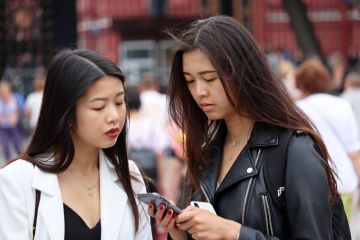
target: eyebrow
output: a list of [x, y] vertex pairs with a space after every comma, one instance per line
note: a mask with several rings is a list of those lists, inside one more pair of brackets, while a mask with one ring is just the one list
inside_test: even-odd
[[[108, 98], [102, 97], [96, 97], [98, 98], [94, 98], [89, 101], [91, 102], [100, 101], [104, 101], [108, 100]], [[115, 97], [118, 97], [124, 95], [124, 91], [117, 93]]]
[[[203, 75], [211, 73], [216, 73], [216, 71], [214, 70], [204, 70], [206, 71], [202, 71], [198, 72], [198, 75]], [[183, 72], [184, 75], [191, 75], [191, 74], [187, 72]]]

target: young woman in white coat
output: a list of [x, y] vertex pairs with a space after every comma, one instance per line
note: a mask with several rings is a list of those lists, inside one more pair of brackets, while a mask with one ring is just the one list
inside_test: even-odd
[[126, 142], [126, 129], [127, 109], [125, 100], [124, 77], [119, 68], [109, 60], [91, 50], [64, 50], [57, 54], [49, 65], [44, 92], [43, 101], [37, 127], [26, 151], [18, 158], [0, 170], [0, 239], [5, 240], [34, 239], [38, 240], [89, 239], [115, 240], [120, 239], [152, 239], [150, 221], [143, 206], [136, 198], [136, 194], [145, 192], [145, 185], [136, 165], [127, 159]]

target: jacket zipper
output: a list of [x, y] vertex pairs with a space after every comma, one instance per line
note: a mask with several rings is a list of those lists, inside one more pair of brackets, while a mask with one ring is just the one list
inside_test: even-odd
[[[245, 222], [245, 214], [246, 206], [248, 201], [250, 188], [252, 184], [253, 180], [253, 177], [251, 177], [248, 184], [244, 200], [243, 208], [242, 209], [242, 218], [241, 216], [242, 222], [240, 223], [244, 224]], [[261, 149], [259, 149], [257, 155], [255, 162], [255, 166], [257, 166], [257, 163], [259, 159], [261, 153]]]
[[268, 196], [264, 194], [261, 194], [262, 206], [264, 211], [265, 219], [266, 231], [267, 235], [272, 236], [273, 236], [273, 225], [272, 221], [271, 212], [270, 210]]

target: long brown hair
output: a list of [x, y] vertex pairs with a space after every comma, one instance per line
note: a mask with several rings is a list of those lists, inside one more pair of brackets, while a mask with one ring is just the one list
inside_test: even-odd
[[334, 172], [329, 164], [331, 160], [324, 144], [312, 123], [296, 105], [291, 98], [281, 81], [273, 76], [263, 53], [247, 29], [234, 19], [226, 16], [215, 16], [207, 19], [194, 21], [183, 31], [178, 32], [168, 31], [168, 34], [179, 44], [173, 59], [168, 91], [169, 95], [169, 107], [170, 115], [174, 122], [180, 126], [186, 135], [185, 147], [188, 159], [189, 189], [194, 189], [199, 185], [198, 172], [199, 166], [207, 164], [207, 154], [205, 146], [209, 144], [211, 138], [220, 121], [209, 121], [207, 117], [197, 105], [189, 92], [183, 73], [182, 59], [183, 53], [195, 49], [199, 49], [207, 55], [218, 74], [229, 100], [239, 114], [259, 122], [263, 122], [278, 127], [303, 131], [309, 134], [315, 141], [325, 162], [332, 202], [338, 194]]
[[[75, 50], [64, 50], [57, 54], [52, 60], [49, 66], [46, 78], [42, 105], [37, 126], [27, 149], [19, 158], [29, 161], [45, 172], [58, 173], [65, 171], [69, 166], [73, 160], [75, 150], [70, 133], [69, 124], [74, 123], [76, 116], [76, 102], [94, 82], [104, 76], [113, 76], [117, 78], [124, 84], [125, 79], [123, 74], [119, 68], [112, 62], [94, 51], [82, 49]], [[131, 184], [131, 178], [136, 179], [136, 176], [131, 176], [129, 169], [126, 142], [126, 121], [116, 143], [113, 147], [104, 149], [104, 153], [113, 165], [126, 193], [130, 203], [135, 223], [135, 229], [138, 230], [139, 224], [139, 213]], [[55, 159], [52, 161], [47, 161], [51, 159]]]

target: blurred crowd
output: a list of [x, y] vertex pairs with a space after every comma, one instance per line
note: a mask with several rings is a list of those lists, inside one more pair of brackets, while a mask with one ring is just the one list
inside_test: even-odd
[[[310, 118], [324, 139], [340, 180], [337, 184], [346, 207], [347, 214], [353, 229], [358, 229], [356, 234], [360, 234], [358, 223], [360, 224], [359, 203], [358, 196], [360, 173], [360, 139], [360, 55], [358, 51], [351, 49], [348, 59], [343, 59], [341, 54], [337, 53], [331, 54], [325, 64], [319, 58], [303, 59], [300, 52], [291, 53], [282, 49], [266, 50], [268, 62], [274, 73], [284, 84], [294, 101]], [[166, 91], [162, 91], [157, 74], [147, 73], [142, 76], [137, 86], [127, 86], [127, 98], [129, 110], [128, 135], [128, 145], [129, 157], [140, 165], [145, 175], [149, 177], [149, 191], [158, 192], [168, 199], [176, 203], [180, 201], [182, 185], [186, 164], [183, 148], [185, 137], [169, 119], [168, 112]], [[17, 90], [10, 81], [2, 80], [0, 84], [0, 166], [23, 150], [35, 127], [40, 110], [45, 80], [44, 76], [38, 76], [33, 82], [32, 90], [25, 94]], [[156, 229], [157, 239], [165, 239], [165, 233], [160, 229]]]

